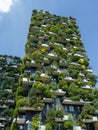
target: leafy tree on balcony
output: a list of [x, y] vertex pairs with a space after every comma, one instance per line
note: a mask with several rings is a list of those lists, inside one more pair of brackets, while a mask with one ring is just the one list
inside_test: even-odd
[[59, 85], [59, 88], [65, 91], [69, 90], [68, 89], [68, 85], [67, 81], [62, 79], [63, 80], [59, 80], [58, 87]]
[[[45, 125], [48, 127], [49, 127], [51, 125], [51, 127], [49, 128], [53, 128], [52, 129], [48, 129], [46, 130], [51, 130], [56, 128], [57, 124], [56, 119], [56, 114], [55, 110], [51, 108], [52, 109], [49, 109], [46, 115], [46, 123], [50, 123]], [[50, 125], [48, 126], [46, 125]]]
[[64, 123], [64, 130], [69, 130], [67, 129], [73, 130], [73, 119], [71, 115], [69, 115], [68, 121], [67, 119]]
[[92, 115], [94, 115], [95, 111], [95, 110], [94, 106], [93, 106], [88, 103], [85, 103], [87, 104], [83, 104], [85, 105], [83, 106], [81, 114], [78, 116], [78, 120], [81, 122], [83, 119], [92, 119]]
[[33, 118], [32, 116], [31, 128], [34, 130], [38, 130], [41, 120], [41, 117], [40, 119], [39, 115], [36, 114]]

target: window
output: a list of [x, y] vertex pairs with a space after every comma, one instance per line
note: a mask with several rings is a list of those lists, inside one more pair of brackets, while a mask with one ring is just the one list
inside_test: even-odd
[[73, 118], [77, 119], [76, 118], [76, 114], [75, 113], [71, 115], [73, 115]]
[[69, 106], [69, 111], [72, 112], [74, 111], [74, 107], [73, 106]]
[[64, 108], [65, 111], [68, 111], [68, 107], [66, 105]]
[[49, 110], [49, 104], [47, 104], [46, 107], [47, 110]]
[[32, 69], [30, 73], [30, 76], [35, 76], [35, 69]]
[[79, 113], [80, 111], [80, 107], [78, 105], [77, 109]]

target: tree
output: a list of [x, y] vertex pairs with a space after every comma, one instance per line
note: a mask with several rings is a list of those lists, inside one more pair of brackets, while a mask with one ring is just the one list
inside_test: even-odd
[[64, 126], [65, 130], [69, 130], [67, 129], [73, 130], [73, 119], [71, 115], [70, 114], [68, 120], [64, 122]]
[[85, 106], [83, 106], [81, 114], [78, 116], [78, 120], [81, 121], [84, 119], [91, 119], [93, 114], [95, 113], [95, 109], [94, 106], [90, 105], [92, 104], [87, 103], [85, 104], [83, 105]]
[[46, 123], [46, 129], [44, 130], [53, 130], [52, 125], [51, 127], [51, 123]]
[[39, 115], [37, 113], [33, 118], [32, 116], [31, 128], [33, 128], [33, 130], [38, 130], [39, 124], [40, 126], [41, 119]]
[[[48, 110], [46, 117], [46, 122], [51, 124], [52, 129], [55, 129], [57, 125], [57, 123], [55, 119], [56, 119], [56, 114], [55, 110], [51, 108], [51, 109]], [[48, 125], [49, 125], [49, 124], [48, 123]]]

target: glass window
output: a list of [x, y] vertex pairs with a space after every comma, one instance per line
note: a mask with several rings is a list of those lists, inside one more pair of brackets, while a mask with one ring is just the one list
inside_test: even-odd
[[76, 114], [74, 112], [73, 117], [74, 118], [76, 119]]
[[30, 76], [35, 76], [35, 69], [32, 69], [30, 73]]
[[69, 106], [69, 111], [72, 112], [74, 111], [74, 107], [73, 106]]
[[80, 112], [80, 107], [78, 105], [77, 110], [78, 108], [78, 112]]
[[68, 111], [68, 106], [66, 106], [64, 107], [65, 111]]

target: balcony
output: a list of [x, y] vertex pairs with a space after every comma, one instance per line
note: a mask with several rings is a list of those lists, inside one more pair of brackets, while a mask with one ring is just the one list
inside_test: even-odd
[[82, 57], [84, 56], [82, 55], [77, 53], [73, 55], [76, 56], [83, 58]]
[[45, 82], [49, 82], [50, 80], [50, 76], [46, 75], [48, 74], [42, 73], [41, 72], [40, 78], [39, 76], [40, 81]]
[[16, 119], [18, 124], [25, 124], [26, 119], [24, 118], [17, 117], [17, 119]]
[[49, 34], [53, 35], [57, 35], [53, 32], [49, 32]]
[[0, 117], [0, 121], [6, 121], [6, 118], [2, 117]]
[[68, 38], [66, 38], [66, 41], [70, 41], [70, 39]]
[[74, 81], [76, 80], [71, 77], [66, 77], [63, 79], [70, 81]]
[[43, 60], [44, 63], [46, 64], [50, 64], [50, 63], [49, 59], [44, 57]]
[[42, 47], [50, 49], [48, 48], [50, 48], [49, 45], [45, 44], [41, 44]]
[[90, 72], [92, 73], [94, 71], [92, 69], [88, 69], [85, 71]]
[[10, 99], [6, 101], [9, 101], [7, 102], [14, 104], [15, 102], [16, 101]]
[[0, 105], [0, 108], [6, 108], [10, 107], [6, 105], [2, 105], [1, 107]]
[[83, 119], [83, 122], [86, 123], [92, 123], [98, 121], [98, 118], [95, 116], [90, 119]]
[[67, 51], [68, 50], [64, 47], [63, 46], [63, 50]]
[[80, 66], [81, 64], [75, 62], [71, 62], [71, 66], [72, 65]]
[[62, 23], [63, 25], [67, 25], [67, 23], [63, 22]]
[[85, 101], [84, 102], [81, 98], [80, 101], [74, 101], [68, 98], [66, 98], [65, 100], [64, 98], [63, 104], [67, 104], [78, 105], [84, 105], [84, 103], [90, 103], [92, 102]]
[[57, 55], [52, 53], [50, 53], [47, 55], [55, 59], [56, 57], [57, 59]]
[[58, 90], [50, 90], [50, 92], [57, 96], [61, 96], [65, 95], [66, 92], [61, 89], [56, 89]]
[[73, 39], [75, 40], [79, 39], [75, 36], [73, 36]]
[[37, 63], [33, 60], [32, 59], [30, 63], [30, 61], [26, 61], [26, 67], [40, 67], [42, 65], [39, 63]]
[[84, 83], [88, 83], [88, 80], [86, 79], [83, 80]]
[[45, 98], [44, 96], [43, 101], [45, 103], [52, 103], [53, 99], [51, 98]]
[[30, 80], [29, 78], [24, 78], [26, 77], [22, 78], [22, 81], [25, 86], [25, 84], [32, 85], [34, 82], [34, 80]]
[[81, 87], [84, 89], [91, 89], [91, 90], [95, 88], [93, 88], [88, 85], [86, 85]]
[[84, 77], [85, 75], [83, 73], [79, 73], [79, 75]]
[[40, 106], [36, 108], [32, 107], [28, 107], [24, 106], [25, 107], [19, 107], [19, 111], [21, 112], [28, 111], [39, 111], [39, 112], [43, 110], [43, 107], [40, 107]]
[[47, 25], [43, 25], [45, 24], [41, 25], [41, 27], [45, 27], [46, 29]]

